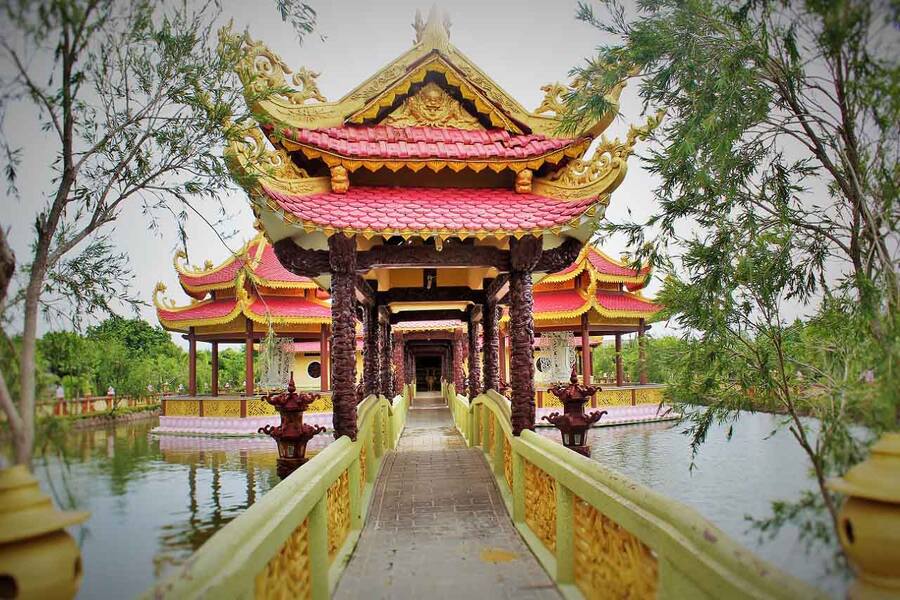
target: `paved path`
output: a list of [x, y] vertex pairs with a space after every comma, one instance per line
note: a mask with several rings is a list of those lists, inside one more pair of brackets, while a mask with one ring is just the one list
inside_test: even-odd
[[452, 423], [449, 411], [441, 399], [420, 394], [415, 400], [397, 450], [388, 454], [377, 480], [367, 521], [358, 544], [334, 594], [335, 599], [412, 598], [467, 600], [494, 599], [527, 600], [560, 597], [553, 583], [516, 532], [485, 460], [479, 449], [468, 449]]

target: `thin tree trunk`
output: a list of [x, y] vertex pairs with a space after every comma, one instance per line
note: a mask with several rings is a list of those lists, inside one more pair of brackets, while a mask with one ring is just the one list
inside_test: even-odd
[[[12, 434], [15, 454], [15, 460], [17, 464], [26, 464], [30, 462], [31, 437], [27, 435], [27, 426], [14, 403], [7, 384], [5, 374], [0, 373], [0, 407], [6, 414], [8, 423]], [[0, 227], [0, 312], [4, 307], [8, 289], [15, 269], [15, 256], [7, 240], [5, 231]]]

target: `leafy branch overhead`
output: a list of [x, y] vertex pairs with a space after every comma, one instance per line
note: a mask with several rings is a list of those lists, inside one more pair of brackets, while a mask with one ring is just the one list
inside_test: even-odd
[[[660, 298], [688, 342], [673, 371], [670, 396], [687, 404], [707, 404], [707, 410], [689, 410], [688, 430], [696, 453], [714, 422], [736, 420], [738, 409], [762, 409], [785, 413], [785, 426], [808, 457], [817, 498], [776, 506], [774, 518], [756, 520], [761, 528], [775, 528], [789, 519], [804, 520], [803, 531], [814, 537], [833, 537], [837, 503], [824, 481], [860, 459], [878, 432], [900, 426], [900, 385], [897, 381], [900, 244], [897, 201], [900, 106], [897, 82], [898, 14], [891, 2], [728, 2], [716, 0], [657, 0], [632, 7], [610, 0], [593, 5], [580, 3], [577, 17], [599, 29], [606, 43], [572, 73], [576, 84], [566, 96], [567, 123], [594, 118], [609, 109], [608, 94], [625, 80], [635, 84], [646, 112], [663, 106], [667, 112], [656, 144], [643, 157], [645, 167], [658, 178], [651, 215], [642, 222], [604, 223], [603, 234], [624, 236], [637, 263], [648, 260], [668, 276]], [[825, 515], [826, 527], [811, 526], [817, 511]], [[851, 434], [853, 424], [867, 425], [865, 436]], [[819, 427], [800, 417], [817, 416]]]

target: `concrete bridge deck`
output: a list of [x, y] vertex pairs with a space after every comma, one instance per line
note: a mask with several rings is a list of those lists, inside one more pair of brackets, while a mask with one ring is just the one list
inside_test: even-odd
[[355, 550], [333, 596], [338, 599], [374, 598], [531, 599], [560, 598], [557, 588], [515, 530], [483, 455], [477, 448], [468, 448], [452, 423], [449, 409], [439, 394], [418, 394], [410, 410], [406, 426], [396, 451], [388, 453], [377, 480], [367, 521]]

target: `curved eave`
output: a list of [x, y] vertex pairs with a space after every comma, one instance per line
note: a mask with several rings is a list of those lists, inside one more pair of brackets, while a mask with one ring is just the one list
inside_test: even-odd
[[527, 169], [536, 170], [546, 164], [556, 165], [565, 159], [573, 159], [581, 156], [590, 144], [590, 139], [576, 140], [563, 148], [531, 157], [523, 158], [445, 159], [439, 157], [407, 158], [363, 158], [344, 155], [285, 138], [280, 140], [281, 144], [290, 151], [300, 151], [309, 159], [321, 159], [328, 167], [341, 166], [352, 172], [364, 167], [372, 172], [385, 168], [395, 172], [405, 167], [415, 172], [427, 167], [436, 173], [447, 168], [457, 172], [467, 169], [477, 172], [488, 169], [498, 172], [508, 169], [517, 172]]
[[[605, 215], [607, 202], [602, 199], [591, 202], [587, 199], [583, 200], [585, 208], [572, 217], [552, 226], [511, 228], [499, 227], [490, 229], [474, 227], [470, 228], [428, 227], [417, 228], [389, 226], [385, 227], [341, 226], [332, 225], [301, 217], [285, 209], [282, 205], [285, 197], [294, 196], [291, 192], [262, 185], [260, 192], [252, 195], [258, 209], [267, 212], [282, 222], [305, 233], [320, 232], [329, 237], [340, 232], [348, 236], [359, 235], [365, 238], [401, 236], [406, 240], [415, 237], [445, 239], [454, 238], [465, 239], [471, 237], [477, 239], [533, 236], [540, 237], [547, 234], [561, 235], [585, 239], [593, 229], [594, 224]], [[282, 239], [289, 236], [283, 232]]]
[[649, 266], [642, 267], [640, 271], [633, 275], [603, 273], [591, 263], [589, 256], [591, 252], [598, 254], [601, 258], [618, 267], [635, 272], [629, 265], [610, 257], [595, 247], [586, 245], [572, 265], [563, 271], [548, 275], [541, 280], [541, 284], [546, 283], [550, 284], [561, 283], [573, 280], [584, 272], [588, 272], [592, 282], [615, 283], [623, 284], [630, 291], [636, 291], [644, 288], [649, 280], [651, 270]]
[[228, 324], [237, 319], [242, 314], [242, 306], [240, 301], [234, 300], [234, 307], [225, 314], [205, 317], [173, 318], [169, 315], [188, 312], [197, 312], [213, 303], [222, 301], [209, 300], [182, 307], [173, 306], [165, 307], [156, 306], [158, 320], [165, 330], [186, 333], [193, 327], [208, 327]]

